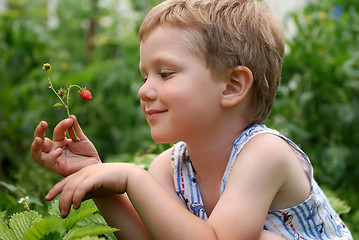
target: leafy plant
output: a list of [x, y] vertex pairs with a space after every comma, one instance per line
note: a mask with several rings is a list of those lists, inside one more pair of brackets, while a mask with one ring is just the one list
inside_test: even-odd
[[66, 219], [61, 219], [58, 207], [58, 200], [54, 200], [48, 209], [50, 216], [44, 217], [37, 212], [32, 210], [13, 214], [8, 221], [3, 222], [0, 226], [0, 239], [7, 240], [14, 240], [21, 239], [25, 240], [42, 239], [104, 239], [116, 239], [113, 233], [119, 229], [109, 227], [103, 218], [98, 212], [98, 210], [92, 200], [88, 200], [82, 203], [81, 207], [77, 210], [72, 209], [69, 215]]
[[21, 199], [22, 199], [24, 204], [25, 202], [28, 208], [29, 204], [33, 209], [43, 209], [44, 207], [43, 203], [36, 197], [32, 195], [22, 198], [20, 197], [28, 194], [28, 193], [25, 189], [19, 186], [15, 185], [2, 181], [0, 181], [0, 211], [3, 211], [4, 216], [0, 217], [0, 219], [3, 219], [6, 215], [10, 215], [24, 210], [24, 206], [21, 204], [19, 204]]

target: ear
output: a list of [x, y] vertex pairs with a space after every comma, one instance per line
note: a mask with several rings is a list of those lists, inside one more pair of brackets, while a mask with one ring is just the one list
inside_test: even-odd
[[225, 88], [222, 94], [221, 103], [222, 106], [227, 107], [233, 106], [242, 101], [246, 97], [248, 92], [252, 85], [253, 81], [253, 75], [250, 69], [244, 66], [236, 66], [228, 71], [226, 83]]

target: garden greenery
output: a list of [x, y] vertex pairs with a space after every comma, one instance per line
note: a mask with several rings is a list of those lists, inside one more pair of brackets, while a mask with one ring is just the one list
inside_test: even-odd
[[[36, 125], [42, 120], [47, 120], [50, 130], [67, 115], [65, 109], [52, 107], [56, 97], [48, 88], [42, 68], [43, 63], [50, 62], [54, 68], [52, 81], [55, 88], [69, 84], [86, 85], [93, 95], [93, 101], [70, 105], [85, 133], [95, 145], [103, 161], [125, 161], [147, 166], [153, 156], [169, 146], [154, 143], [139, 104], [137, 93], [141, 83], [138, 69], [139, 53], [137, 31], [144, 16], [159, 0], [137, 1], [101, 1], [95, 0], [73, 1], [69, 0], [55, 1], [36, 0], [30, 1], [13, 0], [7, 1], [7, 8], [0, 13], [0, 178], [0, 216], [2, 220], [2, 230], [15, 233], [17, 218], [25, 216], [39, 220], [28, 225], [36, 228], [38, 224], [50, 225], [47, 221], [58, 222], [58, 227], [53, 236], [60, 238], [67, 236], [73, 229], [68, 227], [63, 220], [48, 213], [52, 205], [43, 200], [47, 192], [61, 178], [33, 162], [30, 155], [30, 147]], [[354, 239], [359, 238], [359, 186], [356, 182], [359, 178], [359, 153], [357, 145], [359, 141], [359, 125], [355, 123], [359, 116], [359, 7], [356, 0], [313, 0], [302, 10], [298, 10], [287, 16], [283, 23], [292, 22], [296, 29], [295, 34], [287, 38], [282, 79], [273, 111], [266, 123], [270, 127], [276, 128], [293, 140], [307, 153], [313, 164], [316, 179], [330, 197], [332, 203], [352, 232]], [[25, 212], [18, 200], [28, 195], [31, 212]], [[49, 129], [46, 134], [52, 138], [52, 133]], [[54, 8], [49, 2], [58, 3]], [[100, 215], [96, 212], [89, 215]]]
[[72, 209], [69, 216], [65, 219], [61, 219], [58, 207], [58, 200], [54, 200], [48, 210], [50, 216], [44, 217], [36, 211], [30, 210], [13, 214], [10, 218], [0, 225], [0, 240], [16, 240], [20, 239], [24, 240], [45, 239], [53, 240], [60, 239], [72, 240], [75, 239], [87, 240], [100, 239], [116, 239], [112, 233], [119, 230], [108, 226], [103, 218], [98, 212], [98, 210], [92, 200], [88, 200], [82, 203], [81, 207], [77, 210]]

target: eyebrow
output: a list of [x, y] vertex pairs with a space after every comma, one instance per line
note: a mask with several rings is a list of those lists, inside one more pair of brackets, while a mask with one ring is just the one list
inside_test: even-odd
[[[178, 58], [177, 58], [171, 54], [159, 54], [159, 55], [154, 57], [149, 60], [151, 60], [150, 65], [162, 65], [160, 64], [166, 65], [170, 67], [174, 67], [178, 65], [179, 65], [179, 63]], [[141, 73], [142, 72], [144, 71], [144, 68], [140, 61], [138, 66]]]

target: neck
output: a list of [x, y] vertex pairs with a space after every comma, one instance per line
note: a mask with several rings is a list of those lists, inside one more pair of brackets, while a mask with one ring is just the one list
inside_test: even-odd
[[235, 130], [228, 128], [227, 132], [225, 129], [221, 128], [221, 130], [216, 132], [211, 132], [209, 137], [208, 135], [200, 139], [190, 141], [186, 141], [188, 154], [190, 156], [192, 164], [196, 172], [197, 178], [214, 179], [222, 178], [227, 165], [234, 142], [237, 137], [239, 137], [246, 127], [246, 125], [237, 124], [239, 125]]

